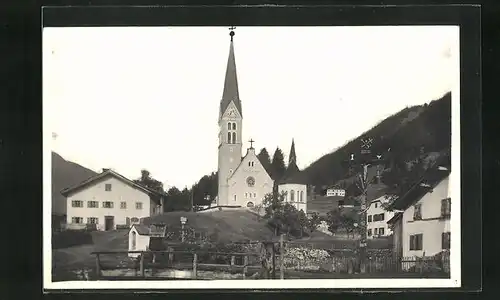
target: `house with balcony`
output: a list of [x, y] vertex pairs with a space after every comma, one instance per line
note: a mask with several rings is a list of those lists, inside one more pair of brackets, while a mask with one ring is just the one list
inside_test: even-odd
[[141, 185], [129, 179], [110, 169], [104, 169], [103, 172], [91, 177], [77, 185], [62, 190], [61, 194], [66, 197], [67, 211], [66, 215], [67, 219], [67, 229], [82, 229], [91, 227], [98, 230], [105, 231], [114, 230], [121, 226], [126, 227], [139, 223], [141, 218], [148, 217], [162, 213], [165, 200], [165, 194]]
[[450, 226], [451, 204], [449, 177], [451, 173], [451, 165], [449, 159], [445, 158], [439, 161], [425, 172], [421, 178], [404, 194], [391, 203], [387, 209], [395, 211], [394, 216], [387, 222], [393, 232], [394, 253], [399, 257], [414, 257], [433, 256], [444, 252], [448, 252], [450, 248], [451, 227]]

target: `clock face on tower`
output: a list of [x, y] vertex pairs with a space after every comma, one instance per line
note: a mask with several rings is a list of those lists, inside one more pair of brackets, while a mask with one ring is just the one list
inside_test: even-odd
[[255, 181], [254, 177], [251, 176], [246, 179], [248, 180], [246, 180], [249, 187], [253, 187], [255, 185]]

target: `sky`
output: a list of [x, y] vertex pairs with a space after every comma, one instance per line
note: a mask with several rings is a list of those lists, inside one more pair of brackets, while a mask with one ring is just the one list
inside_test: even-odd
[[[77, 27], [71, 28], [43, 28], [43, 79], [44, 139], [50, 140], [50, 148], [66, 159], [98, 172], [103, 168], [111, 168], [131, 179], [139, 178], [141, 169], [146, 169], [166, 186], [189, 187], [203, 176], [217, 170], [218, 122], [219, 105], [222, 94], [230, 40], [228, 27]], [[257, 151], [265, 147], [272, 156], [277, 146], [282, 149], [287, 160], [292, 138], [295, 142], [298, 165], [301, 169], [369, 129], [387, 117], [406, 107], [423, 104], [439, 98], [451, 89], [459, 61], [458, 26], [386, 26], [374, 27], [358, 26], [354, 27], [239, 27], [235, 29], [234, 46], [243, 114], [243, 141], [253, 139]], [[243, 156], [250, 145], [247, 141], [243, 146]], [[51, 138], [54, 131], [58, 138]]]

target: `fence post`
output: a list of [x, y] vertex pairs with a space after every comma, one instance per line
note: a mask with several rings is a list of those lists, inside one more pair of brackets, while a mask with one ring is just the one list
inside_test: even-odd
[[235, 256], [233, 256], [235, 255], [231, 256], [231, 261], [230, 264], [232, 270], [233, 268], [233, 267], [235, 264]]
[[168, 261], [170, 266], [172, 266], [174, 261], [174, 256], [173, 249], [172, 247], [168, 247]]
[[246, 274], [248, 269], [248, 256], [245, 255], [244, 258], [243, 276], [243, 280], [244, 279], [246, 278]]
[[197, 253], [194, 253], [193, 258], [193, 275], [192, 275], [196, 280], [197, 276]]
[[140, 276], [143, 277], [145, 276], [144, 261], [144, 254], [145, 253], [141, 252], [140, 257]]
[[272, 256], [272, 279], [276, 279], [276, 249], [275, 244], [276, 243], [272, 242], [272, 248], [271, 246]]
[[101, 277], [101, 273], [100, 258], [99, 253], [96, 253], [96, 275], [98, 279]]
[[280, 279], [284, 279], [284, 251], [285, 253], [284, 244], [284, 240], [283, 233], [280, 237], [280, 249]]

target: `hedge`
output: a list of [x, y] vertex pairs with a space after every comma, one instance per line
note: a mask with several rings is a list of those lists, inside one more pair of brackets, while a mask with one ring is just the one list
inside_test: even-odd
[[52, 235], [52, 248], [55, 249], [66, 248], [79, 245], [93, 244], [92, 236], [90, 231], [84, 230], [66, 230], [59, 232], [54, 232]]

